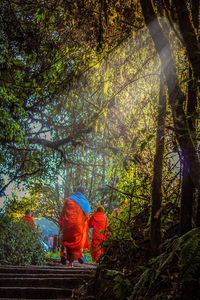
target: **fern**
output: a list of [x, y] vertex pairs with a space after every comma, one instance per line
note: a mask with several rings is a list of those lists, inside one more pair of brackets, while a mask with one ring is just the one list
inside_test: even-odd
[[[200, 268], [200, 228], [196, 228], [194, 229], [184, 236], [183, 237], [182, 246], [183, 246], [180, 257], [181, 273], [182, 276], [181, 281], [182, 283], [187, 281], [196, 280], [195, 277]], [[187, 238], [189, 239], [184, 239]]]
[[[175, 284], [180, 290], [176, 292], [179, 294], [182, 286], [185, 282], [198, 281], [198, 277], [200, 268], [200, 228], [195, 228], [184, 235], [180, 237], [174, 237], [163, 244], [162, 249], [162, 254], [159, 256], [151, 260], [146, 268], [140, 277], [132, 292], [131, 296], [129, 298], [130, 300], [137, 299], [143, 299], [143, 300], [152, 296], [156, 297], [156, 293], [160, 294], [160, 290], [167, 284], [167, 289], [173, 290], [173, 283], [179, 280], [181, 284]], [[160, 295], [160, 299], [162, 299]]]

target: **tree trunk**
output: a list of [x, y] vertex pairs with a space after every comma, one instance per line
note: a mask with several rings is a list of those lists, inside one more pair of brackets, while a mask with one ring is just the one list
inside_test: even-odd
[[96, 168], [95, 164], [96, 166], [97, 157], [95, 157], [94, 164], [93, 169], [92, 167], [92, 172], [90, 182], [88, 196], [89, 199], [91, 199], [93, 194], [93, 190], [94, 182], [96, 172]]
[[180, 228], [181, 234], [183, 234], [192, 229], [192, 215], [193, 211], [194, 195], [194, 190], [195, 192], [194, 186], [189, 173], [188, 171], [187, 164], [184, 160], [183, 162], [182, 181], [182, 186], [181, 205], [181, 209]]
[[196, 80], [200, 79], [200, 45], [198, 41], [198, 28], [195, 33], [195, 30], [194, 26], [197, 26], [197, 22], [198, 17], [196, 17], [196, 13], [199, 12], [199, 0], [196, 0], [192, 2], [192, 6], [193, 10], [197, 10], [193, 17], [193, 25], [191, 21], [190, 13], [187, 7], [186, 1], [180, 0], [174, 0], [175, 5], [176, 7], [176, 11], [178, 18], [179, 27], [183, 38], [185, 43], [185, 47], [186, 47], [189, 59], [191, 63], [194, 74], [194, 76]]
[[102, 206], [104, 204], [105, 192], [104, 187], [105, 189], [105, 172], [106, 174], [105, 165], [105, 155], [103, 152], [102, 163], [102, 178], [101, 183], [103, 190], [101, 202]]
[[[188, 171], [187, 163], [184, 159], [183, 163], [182, 184], [181, 206], [181, 225], [180, 223], [181, 229], [180, 227], [181, 234], [183, 234], [192, 229], [192, 221], [193, 213], [194, 197], [196, 196], [195, 192], [195, 188], [191, 177]], [[194, 84], [192, 80], [188, 84], [188, 99], [187, 106], [188, 122], [189, 128], [193, 137], [193, 141], [194, 140], [196, 139], [195, 134], [196, 136], [196, 124], [195, 114], [197, 106], [197, 94], [194, 88]], [[189, 78], [192, 78], [192, 71], [190, 67], [189, 70]]]
[[162, 195], [162, 172], [163, 164], [164, 142], [164, 128], [165, 124], [166, 102], [166, 97], [164, 89], [164, 84], [163, 75], [161, 71], [160, 84], [159, 103], [157, 125], [156, 153], [154, 159], [154, 166], [152, 186], [152, 194], [151, 217], [151, 244], [152, 254], [155, 256], [159, 254], [159, 247], [161, 243], [161, 217]]
[[162, 69], [165, 76], [166, 81], [168, 89], [169, 97], [169, 101], [172, 111], [175, 132], [180, 146], [183, 158], [187, 164], [187, 168], [190, 175], [192, 179], [194, 186], [198, 189], [200, 185], [200, 164], [195, 145], [192, 139], [187, 120], [186, 116], [183, 109], [182, 105], [185, 99], [185, 96], [181, 90], [179, 86], [178, 78], [176, 74], [176, 68], [173, 60], [172, 53], [168, 39], [165, 36], [159, 23], [156, 15], [152, 6], [151, 1], [147, 0], [140, 0], [145, 21], [147, 26], [155, 45], [155, 47], [160, 57]]

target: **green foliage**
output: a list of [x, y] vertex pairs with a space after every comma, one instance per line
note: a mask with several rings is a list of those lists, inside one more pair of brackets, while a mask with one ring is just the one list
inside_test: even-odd
[[200, 261], [200, 228], [195, 228], [184, 235], [180, 237], [174, 237], [163, 244], [163, 250], [161, 255], [151, 260], [148, 266], [144, 268], [144, 270], [138, 282], [134, 287], [130, 300], [135, 298], [140, 299], [149, 299], [149, 297], [154, 297], [154, 299], [162, 299], [161, 294], [165, 294], [166, 288], [169, 292], [171, 290], [174, 295], [174, 297], [181, 293], [181, 289], [186, 282], [197, 282], [199, 277]]
[[[103, 278], [107, 283], [110, 288], [109, 289], [109, 295], [110, 299], [116, 299], [125, 300], [130, 293], [131, 289], [131, 284], [129, 280], [125, 275], [124, 273], [119, 271], [108, 269], [106, 269], [105, 272], [103, 270], [102, 274], [100, 269], [100, 276], [104, 277]], [[105, 296], [103, 291], [100, 291], [101, 293], [100, 299], [104, 299], [104, 298]], [[109, 299], [107, 298], [106, 298], [105, 299]]]
[[114, 294], [116, 297], [116, 299], [125, 300], [130, 293], [131, 288], [131, 284], [130, 281], [121, 274], [118, 274], [114, 279], [114, 281], [117, 283], [114, 286], [113, 291], [114, 289]]
[[111, 234], [113, 239], [118, 239], [125, 238], [123, 239], [130, 238], [130, 232], [127, 227], [127, 220], [128, 214], [125, 210], [124, 212], [119, 215], [119, 216], [115, 218], [116, 217], [111, 217], [108, 225], [108, 229]]
[[196, 276], [199, 271], [200, 267], [200, 229], [196, 228], [189, 232], [184, 235], [182, 240], [181, 242], [182, 250], [180, 254], [181, 277], [181, 281], [182, 283], [190, 281], [196, 280]]
[[102, 256], [101, 256], [99, 260], [100, 264], [107, 266], [115, 272], [122, 271], [129, 271], [134, 268], [136, 255], [137, 247], [134, 240], [131, 238], [127, 239], [123, 238], [119, 239], [113, 239], [112, 237], [108, 239], [103, 243], [104, 252]]
[[60, 259], [60, 250], [54, 253], [49, 251], [45, 254], [45, 257], [49, 258]]
[[86, 257], [86, 262], [88, 263], [92, 263], [93, 261], [92, 260], [91, 253], [87, 251], [84, 253]]
[[121, 212], [117, 217], [113, 217], [112, 215], [109, 215], [109, 219], [108, 230], [110, 233], [113, 239], [117, 240], [126, 239], [131, 239], [131, 227], [133, 224], [134, 216], [138, 213], [140, 212], [141, 208], [136, 205], [129, 205], [131, 204], [127, 202], [126, 207], [123, 207], [122, 205]]
[[15, 265], [41, 265], [45, 263], [44, 256], [44, 252], [40, 242], [41, 238], [39, 233], [34, 231], [31, 225], [26, 222], [22, 220], [16, 221], [10, 218], [5, 215], [2, 215], [0, 221], [0, 237], [1, 235], [0, 243], [0, 264]]

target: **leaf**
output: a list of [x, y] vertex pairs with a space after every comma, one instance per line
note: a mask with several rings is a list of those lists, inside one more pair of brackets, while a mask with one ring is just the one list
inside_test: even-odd
[[112, 154], [117, 154], [119, 151], [120, 150], [114, 147], [109, 147], [109, 149], [114, 153]]
[[105, 84], [104, 85], [103, 90], [104, 94], [107, 94], [109, 86], [109, 82], [107, 81], [103, 83]]
[[123, 273], [119, 271], [115, 270], [108, 270], [110, 269], [106, 270], [106, 275], [109, 276], [115, 276], [119, 275], [123, 276]]
[[137, 141], [138, 137], [135, 137], [132, 142], [131, 147], [134, 148]]
[[140, 146], [141, 151], [143, 151], [145, 148], [147, 144], [147, 141], [144, 141]]
[[195, 79], [193, 78], [187, 78], [183, 80], [179, 83], [181, 84], [192, 81], [193, 80]]
[[149, 141], [154, 137], [154, 134], [150, 134], [147, 138], [148, 142]]
[[133, 158], [134, 159], [129, 159], [132, 161], [136, 164], [141, 162], [141, 156], [139, 154], [135, 154]]

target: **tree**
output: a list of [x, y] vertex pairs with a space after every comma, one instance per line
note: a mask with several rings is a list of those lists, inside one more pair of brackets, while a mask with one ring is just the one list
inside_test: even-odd
[[[74, 82], [88, 66], [88, 58], [92, 59], [90, 50], [85, 51], [89, 42], [89, 37], [77, 23], [73, 26], [74, 18], [80, 10], [76, 3], [72, 4], [62, 2], [58, 5], [57, 1], [29, 3], [10, 1], [5, 0], [1, 3], [2, 49], [1, 55], [2, 62], [1, 83], [2, 87], [1, 94], [2, 99], [1, 104], [1, 157], [2, 162], [1, 175], [8, 174], [9, 182], [3, 186], [1, 191], [2, 193], [11, 181], [27, 179], [46, 174], [50, 167], [47, 163], [46, 157], [49, 156], [54, 162], [54, 169], [60, 164], [67, 161], [66, 156], [65, 146], [70, 145], [76, 146], [81, 143], [80, 139], [93, 129], [92, 123], [94, 118], [89, 109], [83, 107], [81, 99], [66, 97]], [[76, 30], [84, 42], [78, 40]], [[84, 111], [77, 115], [79, 109]], [[83, 58], [81, 53], [85, 53]]]
[[[200, 181], [199, 175], [200, 167], [198, 155], [193, 141], [183, 105], [186, 97], [182, 91], [179, 84], [179, 80], [177, 76], [176, 69], [169, 41], [167, 39], [159, 22], [156, 14], [150, 1], [145, 1], [141, 0], [141, 4], [145, 21], [155, 45], [155, 47], [160, 57], [163, 72], [165, 75], [169, 96], [169, 101], [172, 111], [173, 116], [174, 128], [181, 150], [184, 162], [187, 163], [187, 168], [196, 189], [198, 190]], [[199, 77], [198, 72], [196, 69], [196, 65], [200, 65], [196, 55], [198, 50], [197, 34], [195, 34], [192, 24], [189, 18], [189, 11], [186, 2], [180, 4], [180, 1], [175, 1], [175, 8], [178, 15], [178, 20], [180, 24], [180, 28], [184, 38], [185, 44], [191, 64], [193, 64], [193, 70], [197, 81]], [[183, 15], [184, 15], [187, 26], [183, 30]], [[189, 51], [188, 46], [193, 39], [194, 45]], [[169, 60], [168, 66], [165, 65], [166, 56]], [[180, 7], [183, 14], [181, 17], [180, 13]], [[165, 48], [165, 53], [161, 50]], [[181, 216], [185, 219], [185, 214]], [[189, 218], [191, 218], [190, 214]]]
[[157, 134], [156, 147], [156, 151], [154, 161], [153, 177], [152, 186], [151, 221], [151, 246], [153, 255], [158, 255], [159, 251], [159, 247], [161, 243], [161, 221], [162, 199], [162, 186], [163, 164], [164, 147], [165, 125], [166, 101], [165, 86], [163, 82], [164, 79], [161, 71], [160, 82], [160, 89], [158, 109]]

